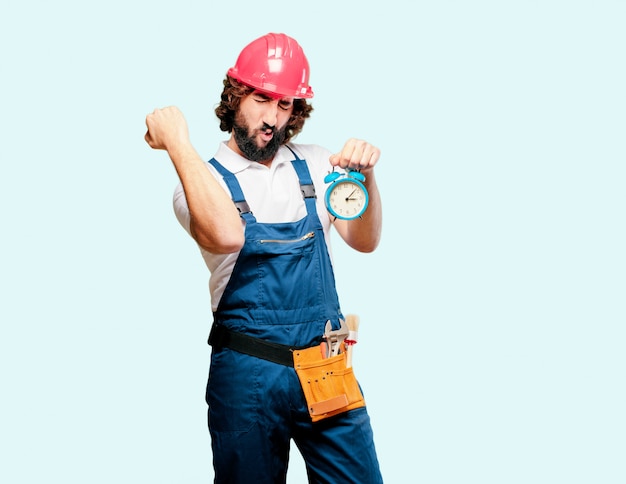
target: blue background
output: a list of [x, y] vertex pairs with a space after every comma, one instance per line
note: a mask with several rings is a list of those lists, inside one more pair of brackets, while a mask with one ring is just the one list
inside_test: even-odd
[[[302, 44], [310, 61], [315, 111], [297, 140], [339, 150], [348, 137], [366, 138], [383, 150], [377, 176], [384, 202], [384, 236], [378, 252], [356, 254], [335, 240], [334, 253], [343, 312], [360, 314], [361, 330], [353, 361], [370, 408], [382, 470], [388, 483], [460, 484], [626, 483], [625, 353], [626, 232], [625, 227], [626, 2], [620, 1], [324, 1], [292, 3], [181, 1], [6, 1], [0, 6], [0, 206], [2, 211], [0, 372], [0, 481], [7, 483], [208, 483], [212, 472], [203, 398], [209, 355], [206, 338], [211, 320], [206, 269], [193, 242], [176, 222], [170, 202], [177, 177], [165, 153], [151, 151], [143, 140], [145, 115], [156, 107], [178, 105], [188, 118], [193, 144], [208, 159], [224, 136], [213, 113], [225, 73], [247, 42], [270, 31], [289, 33]], [[294, 449], [289, 483], [305, 482], [303, 464]]]

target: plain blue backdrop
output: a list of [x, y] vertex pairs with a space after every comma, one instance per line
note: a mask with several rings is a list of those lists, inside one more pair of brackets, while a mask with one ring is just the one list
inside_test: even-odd
[[[280, 3], [191, 1], [8, 1], [0, 6], [0, 206], [2, 211], [0, 379], [0, 481], [4, 483], [198, 483], [211, 481], [211, 458], [203, 397], [210, 351], [205, 342], [211, 320], [206, 271], [196, 246], [176, 222], [170, 201], [177, 177], [166, 154], [150, 150], [143, 140], [145, 115], [157, 107], [177, 104], [186, 115], [195, 147], [208, 160], [224, 136], [213, 113], [224, 76], [245, 43], [270, 31], [296, 36], [310, 60], [315, 112], [296, 141], [339, 150], [348, 137], [365, 138], [383, 150], [377, 176], [384, 202], [384, 234], [379, 250], [369, 255], [353, 253], [335, 239], [334, 254], [343, 312], [360, 314], [361, 331], [353, 362], [370, 408], [382, 470], [388, 483], [459, 484], [623, 484], [626, 480], [625, 353], [626, 234], [625, 225], [626, 4], [621, 1], [329, 1]], [[305, 482], [303, 465], [294, 448], [289, 483]]]

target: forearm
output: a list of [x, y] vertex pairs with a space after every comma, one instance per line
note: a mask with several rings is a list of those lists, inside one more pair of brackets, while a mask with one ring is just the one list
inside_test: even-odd
[[243, 230], [240, 217], [236, 208], [230, 197], [210, 172], [206, 165], [192, 146], [187, 144], [168, 151], [184, 190], [190, 216], [190, 231], [197, 243], [206, 250], [213, 253], [231, 253], [240, 250], [243, 244]]

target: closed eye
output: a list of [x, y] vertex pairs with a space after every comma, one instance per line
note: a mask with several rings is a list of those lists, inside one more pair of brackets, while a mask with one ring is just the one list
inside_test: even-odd
[[[260, 92], [255, 92], [253, 98], [256, 102], [261, 104], [275, 101], [275, 99]], [[282, 111], [287, 111], [292, 108], [294, 102], [290, 99], [286, 98], [287, 99], [282, 99], [278, 100], [278, 106]]]

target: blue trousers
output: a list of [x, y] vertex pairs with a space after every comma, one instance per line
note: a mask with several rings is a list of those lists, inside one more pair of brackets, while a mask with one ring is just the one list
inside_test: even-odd
[[209, 420], [215, 473], [215, 483], [264, 484], [285, 483], [291, 439], [295, 442], [305, 461], [309, 482], [333, 484], [342, 483], [367, 484], [382, 483], [369, 417], [365, 406], [315, 423], [311, 422], [298, 378], [293, 368], [273, 363], [227, 349], [213, 351], [207, 394]]

